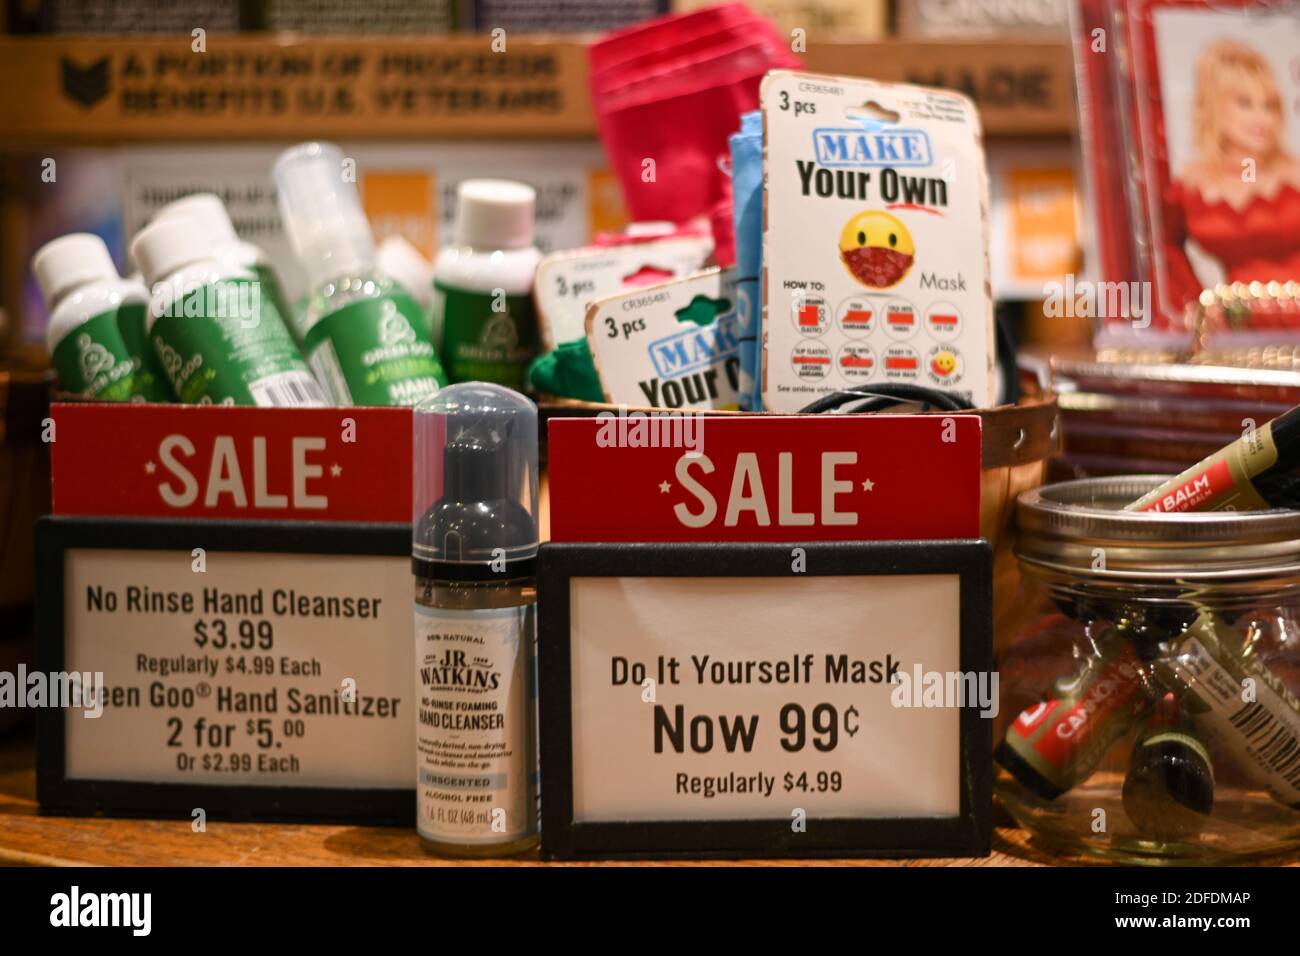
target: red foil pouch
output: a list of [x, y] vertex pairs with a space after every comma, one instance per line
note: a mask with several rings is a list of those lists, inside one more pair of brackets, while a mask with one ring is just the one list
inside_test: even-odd
[[798, 67], [801, 61], [770, 22], [750, 12], [741, 4], [730, 4], [680, 16], [666, 17], [611, 34], [591, 47], [591, 89], [599, 132], [611, 166], [621, 183], [627, 207], [634, 219], [663, 219], [679, 222], [701, 215], [711, 216], [718, 205], [729, 199], [725, 174], [718, 161], [729, 155], [728, 137], [738, 127], [740, 114], [758, 108], [758, 84], [769, 69]]

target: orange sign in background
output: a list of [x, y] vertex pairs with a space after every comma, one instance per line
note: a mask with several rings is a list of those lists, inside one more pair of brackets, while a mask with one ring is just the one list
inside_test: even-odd
[[371, 225], [377, 242], [394, 233], [402, 235], [427, 258], [432, 259], [436, 251], [437, 241], [437, 199], [435, 175], [430, 170], [406, 172], [385, 171], [362, 173], [359, 180], [363, 206]]
[[1017, 281], [1043, 281], [1057, 279], [1077, 269], [1078, 249], [1074, 176], [1069, 168], [1016, 168], [1008, 171], [1006, 179], [1010, 214], [1008, 218], [1012, 278]]

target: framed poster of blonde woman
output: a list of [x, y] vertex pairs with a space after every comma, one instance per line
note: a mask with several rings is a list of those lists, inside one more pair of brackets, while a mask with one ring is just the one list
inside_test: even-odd
[[1266, 283], [1300, 280], [1300, 3], [1289, 0], [1137, 0], [1128, 4], [1136, 131], [1133, 142], [1141, 196], [1150, 225], [1146, 258], [1157, 315], [1172, 326], [1186, 325], [1201, 291], [1226, 283]]

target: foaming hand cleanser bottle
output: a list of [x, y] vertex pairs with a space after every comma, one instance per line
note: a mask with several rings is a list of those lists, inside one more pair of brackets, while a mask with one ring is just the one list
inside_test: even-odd
[[414, 405], [437, 392], [447, 382], [430, 337], [428, 323], [417, 303], [393, 279], [378, 273], [372, 233], [360, 203], [358, 191], [340, 149], [332, 144], [312, 142], [293, 147], [281, 155], [273, 168], [284, 228], [307, 274], [311, 291], [299, 330], [304, 353], [315, 374], [338, 405]]
[[415, 576], [415, 685], [417, 830], [425, 847], [445, 855], [468, 857], [502, 856], [526, 851], [538, 843], [537, 689], [535, 676], [538, 455], [536, 406], [521, 394], [488, 382], [455, 383], [416, 407], [413, 417], [414, 504], [412, 565]]

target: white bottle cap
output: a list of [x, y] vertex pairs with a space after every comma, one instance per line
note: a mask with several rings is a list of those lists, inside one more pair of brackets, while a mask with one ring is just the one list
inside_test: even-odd
[[374, 262], [374, 245], [369, 223], [363, 211], [354, 177], [347, 176], [342, 151], [331, 143], [309, 142], [288, 149], [277, 159], [273, 171], [284, 228], [294, 250], [307, 271], [310, 283], [314, 287], [328, 279], [351, 272], [370, 271]]
[[376, 255], [376, 270], [395, 280], [425, 308], [432, 303], [433, 266], [412, 244], [401, 235], [391, 234], [379, 243]]
[[204, 231], [214, 245], [238, 241], [239, 237], [223, 202], [219, 197], [211, 193], [196, 193], [181, 198], [162, 206], [155, 214], [153, 218], [155, 222], [177, 215], [189, 216], [200, 229]]
[[131, 255], [143, 274], [146, 284], [151, 288], [157, 283], [181, 268], [213, 257], [213, 245], [205, 229], [197, 222], [188, 216], [177, 214], [163, 219], [157, 219], [137, 232], [131, 244]]
[[483, 251], [522, 249], [533, 246], [535, 190], [526, 184], [507, 180], [473, 179], [459, 183], [455, 233], [456, 244]]
[[87, 283], [100, 280], [117, 280], [119, 276], [106, 244], [99, 236], [87, 233], [73, 233], [48, 242], [35, 253], [32, 260], [32, 269], [47, 304], [51, 306], [64, 294]]

